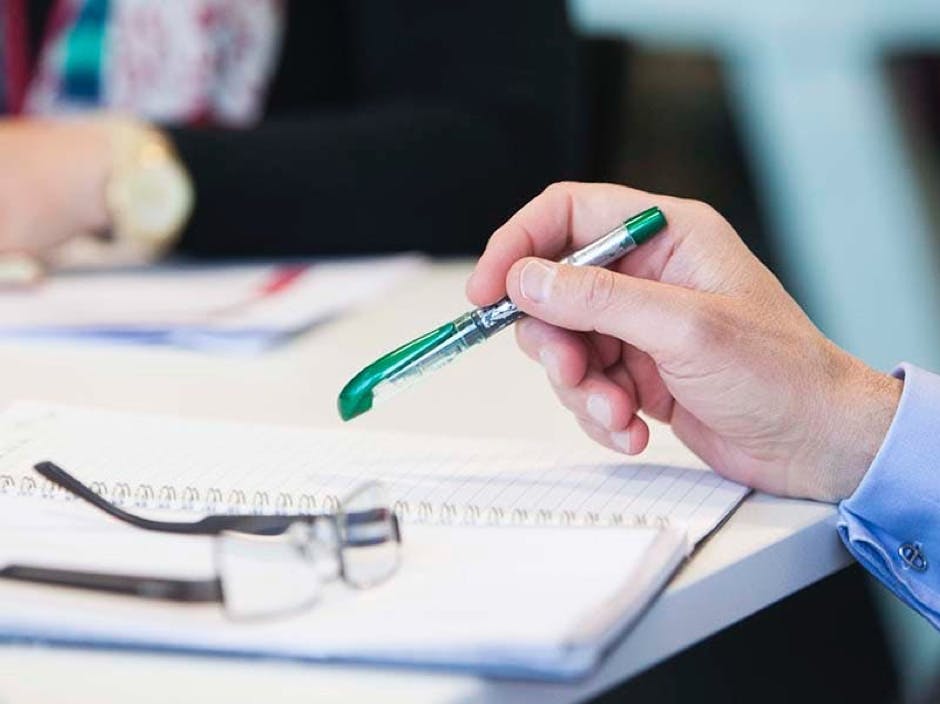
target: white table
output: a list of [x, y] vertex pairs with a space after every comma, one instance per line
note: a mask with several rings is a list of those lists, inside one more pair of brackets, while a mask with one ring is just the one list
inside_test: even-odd
[[[277, 701], [360, 701], [381, 695], [383, 702], [461, 702], [465, 701], [560, 702], [579, 700], [610, 687], [727, 626], [843, 567], [849, 560], [834, 531], [834, 510], [829, 506], [757, 495], [748, 498], [720, 532], [709, 540], [593, 677], [577, 686], [516, 683], [402, 670], [376, 670], [300, 664], [16, 646], [0, 648], [0, 702], [194, 701], [199, 699], [254, 702], [276, 695]], [[436, 265], [371, 308], [318, 329], [277, 352], [255, 359], [228, 359], [170, 350], [81, 346], [0, 345], [0, 404], [23, 398], [202, 416], [323, 426], [339, 425], [334, 399], [341, 384], [362, 365], [394, 344], [452, 317], [467, 306], [462, 293], [468, 264]], [[517, 352], [510, 332], [446, 370], [432, 383], [421, 385], [361, 418], [361, 428], [482, 436], [525, 437], [588, 443], [566, 412], [557, 405], [538, 368]]]

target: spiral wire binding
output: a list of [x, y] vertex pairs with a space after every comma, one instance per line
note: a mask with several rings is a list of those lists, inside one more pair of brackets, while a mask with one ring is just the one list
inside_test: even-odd
[[286, 492], [280, 492], [275, 503], [275, 513], [280, 515], [291, 513], [293, 506], [293, 496]]
[[[189, 485], [180, 490], [170, 485], [161, 485], [158, 490], [144, 482], [133, 487], [125, 482], [116, 482], [110, 486], [106, 482], [95, 481], [90, 484], [91, 489], [116, 505], [207, 513], [266, 514], [305, 514], [337, 512], [341, 505], [340, 498], [330, 492], [325, 494], [279, 492], [272, 503], [269, 492], [258, 490], [249, 499], [243, 490], [230, 489], [227, 498], [222, 489], [213, 486], [203, 491]], [[560, 526], [607, 526], [631, 528], [664, 528], [670, 525], [670, 516], [655, 514], [539, 509], [514, 508], [445, 502], [438, 504], [423, 500], [413, 504], [406, 500], [396, 500], [391, 507], [402, 522], [428, 524], [494, 526], [513, 525]], [[38, 482], [34, 477], [23, 476], [18, 480], [11, 474], [0, 474], [0, 495], [38, 496], [45, 499], [74, 500], [74, 496], [48, 480]]]
[[297, 512], [301, 514], [313, 514], [318, 512], [318, 505], [315, 496], [309, 493], [304, 493], [297, 500]]
[[134, 495], [134, 506], [140, 508], [145, 508], [154, 504], [154, 493], [152, 487], [147, 484], [139, 484]]
[[199, 491], [194, 487], [188, 486], [184, 488], [182, 496], [182, 507], [184, 510], [191, 511], [195, 509], [199, 502]]
[[255, 515], [262, 515], [270, 512], [267, 509], [270, 503], [268, 493], [264, 491], [256, 491], [252, 499], [251, 508], [251, 513]]
[[423, 501], [413, 504], [406, 500], [398, 500], [393, 503], [393, 510], [403, 522], [447, 525], [452, 524], [498, 526], [510, 525], [571, 526], [607, 526], [637, 528], [651, 527], [662, 528], [670, 526], [670, 517], [663, 515], [586, 511], [514, 508], [508, 509], [498, 506], [482, 506], [472, 503], [461, 505], [445, 502], [435, 506], [432, 502]]
[[171, 486], [165, 485], [160, 488], [157, 503], [158, 507], [162, 509], [170, 509], [178, 506], [176, 495], [176, 490]]

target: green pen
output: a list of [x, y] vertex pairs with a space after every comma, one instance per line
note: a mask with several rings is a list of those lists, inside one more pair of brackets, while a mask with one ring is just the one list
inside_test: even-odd
[[[349, 420], [370, 410], [375, 404], [408, 387], [430, 372], [448, 364], [465, 351], [489, 338], [524, 316], [507, 296], [496, 303], [466, 313], [452, 321], [394, 350], [364, 368], [345, 385], [338, 397], [338, 409], [343, 420]], [[665, 217], [658, 207], [652, 207], [630, 218], [602, 237], [563, 259], [561, 263], [579, 266], [606, 266], [617, 260], [650, 238], [666, 225]]]

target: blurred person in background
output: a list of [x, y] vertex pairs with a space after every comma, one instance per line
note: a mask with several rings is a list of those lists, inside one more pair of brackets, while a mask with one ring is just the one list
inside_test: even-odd
[[492, 228], [549, 180], [577, 172], [580, 146], [574, 43], [561, 0], [436, 2], [432, 0], [303, 2], [295, 0], [0, 0], [0, 139], [0, 253], [21, 252], [44, 256], [68, 241], [111, 233], [134, 252], [152, 255], [175, 244], [179, 251], [200, 256], [279, 256], [369, 252], [417, 249], [440, 254], [478, 251]]

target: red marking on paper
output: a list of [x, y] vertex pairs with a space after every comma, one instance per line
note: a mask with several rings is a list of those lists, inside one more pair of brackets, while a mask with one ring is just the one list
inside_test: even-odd
[[260, 290], [260, 297], [266, 297], [278, 294], [289, 287], [311, 268], [307, 265], [287, 265], [289, 266], [280, 267], [274, 271], [268, 281], [263, 284]]

